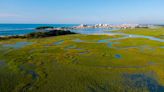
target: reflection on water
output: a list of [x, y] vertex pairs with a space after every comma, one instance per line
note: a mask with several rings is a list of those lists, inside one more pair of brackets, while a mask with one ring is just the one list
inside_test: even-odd
[[125, 82], [126, 86], [131, 87], [129, 88], [133, 88], [142, 89], [142, 90], [146, 88], [149, 92], [164, 92], [164, 86], [161, 86], [156, 79], [147, 75], [143, 74], [124, 74], [123, 78], [124, 77], [125, 78]]
[[117, 54], [116, 53], [115, 58], [119, 59], [123, 57], [119, 54]]
[[39, 78], [39, 75], [33, 70], [31, 69], [35, 66], [32, 64], [30, 64], [26, 66], [24, 65], [20, 65], [19, 68], [20, 70], [25, 72], [26, 74], [30, 74], [31, 75], [33, 79], [35, 79]]
[[0, 67], [3, 67], [6, 63], [2, 60], [0, 60]]
[[21, 48], [28, 45], [32, 45], [34, 43], [32, 42], [18, 42], [14, 44], [4, 44], [1, 46], [5, 47], [14, 48], [16, 49]]
[[[148, 64], [140, 65], [119, 65], [115, 66], [103, 65], [102, 66], [100, 65], [101, 66], [97, 65], [94, 67], [100, 68], [113, 69], [135, 69], [146, 68], [152, 66], [157, 66], [158, 64], [158, 63], [151, 61], [149, 62], [146, 63]], [[123, 57], [118, 55], [118, 58], [122, 58]], [[116, 58], [116, 57], [115, 56], [115, 58]]]
[[77, 48], [75, 47], [77, 46], [71, 45], [64, 48], [67, 50], [72, 49], [73, 49]]
[[89, 51], [85, 51], [83, 52], [79, 52], [80, 55], [87, 54], [89, 53]]
[[148, 62], [148, 65], [156, 65], [156, 63], [152, 61]]
[[164, 46], [159, 47], [162, 48], [164, 48]]
[[59, 41], [54, 43], [55, 45], [59, 45], [63, 43], [64, 41], [65, 40], [61, 40]]
[[76, 46], [70, 46], [67, 48], [71, 49], [76, 48]]
[[113, 48], [118, 50], [125, 49], [138, 49], [142, 52], [144, 52], [146, 50], [152, 51], [157, 50], [155, 48], [148, 46], [142, 45], [144, 46], [128, 46], [116, 47], [112, 46], [114, 47], [111, 46], [107, 46], [110, 48]]
[[108, 47], [112, 48], [114, 44], [120, 44], [120, 42], [109, 42], [108, 45]]
[[75, 39], [74, 42], [86, 42], [83, 40], [79, 39]]
[[31, 74], [33, 79], [37, 79], [39, 76], [35, 71], [31, 70], [29, 70], [28, 73]]
[[149, 36], [135, 35], [131, 35], [118, 33], [118, 35], [123, 35], [123, 37], [116, 38], [112, 38], [100, 40], [97, 42], [103, 42], [103, 43], [111, 41], [120, 40], [130, 38], [145, 38], [151, 40], [162, 42], [164, 42], [164, 40], [162, 39], [157, 38]]

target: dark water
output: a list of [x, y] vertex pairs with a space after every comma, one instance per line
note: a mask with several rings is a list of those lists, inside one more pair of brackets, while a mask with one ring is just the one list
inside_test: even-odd
[[126, 85], [132, 88], [140, 88], [140, 89], [144, 88], [148, 89], [149, 92], [164, 92], [164, 86], [162, 86], [158, 83], [156, 79], [152, 77], [145, 74], [126, 74], [124, 75], [126, 82], [125, 80]]
[[65, 40], [61, 40], [59, 41], [54, 43], [55, 45], [59, 45], [63, 43], [64, 41]]
[[119, 54], [117, 54], [116, 53], [115, 58], [119, 59], [123, 57]]
[[29, 65], [20, 65], [19, 68], [20, 70], [25, 72], [25, 74], [27, 74], [31, 75], [33, 79], [35, 79], [39, 78], [39, 76], [35, 70], [33, 68], [36, 66], [32, 64], [27, 64]]
[[6, 63], [2, 60], [0, 60], [0, 67], [4, 66], [5, 64]]

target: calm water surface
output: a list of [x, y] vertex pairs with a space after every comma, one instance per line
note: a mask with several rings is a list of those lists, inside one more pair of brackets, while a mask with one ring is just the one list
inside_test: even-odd
[[38, 27], [42, 26], [46, 26], [61, 27], [70, 27], [77, 26], [77, 24], [0, 24], [0, 36], [5, 36], [18, 35], [22, 35], [27, 34], [32, 32], [36, 32], [35, 28]]

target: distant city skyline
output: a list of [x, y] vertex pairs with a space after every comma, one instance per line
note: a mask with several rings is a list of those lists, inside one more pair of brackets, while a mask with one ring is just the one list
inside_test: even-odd
[[97, 24], [101, 23], [106, 24], [164, 24], [164, 0], [1, 0], [0, 3], [0, 23], [23, 23], [28, 24], [26, 23], [39, 24], [47, 24], [45, 23], [52, 24]]

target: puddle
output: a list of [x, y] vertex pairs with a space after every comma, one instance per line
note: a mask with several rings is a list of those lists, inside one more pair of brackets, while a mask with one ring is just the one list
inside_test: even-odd
[[111, 47], [109, 48], [113, 47], [113, 43], [108, 43], [108, 47]]
[[105, 40], [98, 40], [98, 43], [105, 43], [109, 42], [108, 39], [103, 39]]
[[154, 51], [156, 49], [149, 46], [129, 46], [127, 47], [123, 47], [119, 49], [124, 49], [135, 48], [140, 50], [141, 51], [147, 50]]
[[154, 62], [150, 61], [149, 63], [148, 61], [148, 66], [158, 65]]
[[76, 39], [72, 41], [77, 42], [86, 42], [80, 39]]
[[[31, 75], [33, 79], [38, 79], [39, 77], [39, 75], [33, 70], [26, 68], [26, 66], [22, 65], [20, 65], [19, 68], [21, 71], [25, 71], [26, 74], [30, 74]], [[35, 66], [33, 64], [29, 64], [29, 68], [30, 66], [31, 68]]]
[[70, 49], [75, 49], [76, 47], [77, 46], [71, 45], [64, 48], [67, 50]]
[[78, 54], [82, 55], [83, 54], [87, 54], [89, 52], [81, 52]]
[[63, 43], [64, 41], [65, 40], [62, 40], [58, 41], [53, 44], [58, 45], [59, 45]]
[[98, 67], [111, 69], [114, 68], [144, 68], [150, 66], [156, 65], [156, 63], [154, 62], [149, 62], [145, 65], [141, 66], [100, 66]]
[[130, 38], [126, 36], [118, 38], [112, 38], [100, 40], [98, 40], [98, 43], [107, 43], [111, 41], [120, 40]]
[[116, 53], [115, 58], [119, 59], [123, 57], [119, 54], [117, 54]]
[[77, 50], [84, 50], [81, 48], [74, 48]]
[[127, 49], [136, 48], [137, 49], [141, 47], [138, 46], [128, 46], [124, 47], [117, 47], [119, 48], [115, 47], [118, 49]]
[[4, 61], [0, 60], [0, 67], [6, 66], [5, 65], [6, 63]]
[[144, 50], [156, 51], [155, 50], [157, 49], [147, 46], [141, 46], [137, 48], [141, 49], [139, 50], [144, 52]]
[[164, 48], [164, 46], [159, 47], [162, 48]]
[[159, 38], [157, 38], [150, 36], [137, 35], [127, 35], [129, 34], [125, 35], [130, 38], [145, 38], [151, 40], [162, 42], [164, 42], [164, 40]]
[[107, 44], [109, 48], [118, 49], [116, 50], [129, 49], [138, 49], [142, 52], [144, 52], [144, 50], [146, 50], [155, 51], [156, 49], [149, 46], [130, 46], [118, 47], [114, 47], [113, 44], [119, 44], [119, 42], [114, 42], [116, 43], [111, 43]]
[[157, 38], [150, 36], [136, 35], [127, 34], [121, 33], [117, 33], [117, 35], [122, 35], [124, 37], [115, 38], [105, 39], [97, 41], [100, 42], [106, 42], [110, 41], [119, 40], [130, 38], [145, 38], [151, 40], [162, 42], [164, 42], [164, 40], [159, 38]]
[[65, 47], [65, 50], [70, 50], [71, 49], [75, 50], [79, 50], [79, 51], [84, 49], [80, 48], [75, 47], [77, 46], [72, 45], [70, 46]]
[[33, 79], [37, 79], [39, 76], [35, 71], [31, 70], [30, 71], [29, 69], [28, 74], [31, 74]]
[[32, 45], [34, 43], [32, 42], [18, 42], [14, 44], [4, 44], [1, 46], [6, 47], [18, 49], [24, 47], [28, 45]]
[[112, 48], [114, 44], [120, 44], [120, 42], [110, 42], [109, 44], [108, 42], [108, 47], [111, 48]]
[[47, 44], [49, 45], [44, 45], [44, 47], [51, 47], [53, 45]]
[[144, 68], [146, 66], [107, 66], [103, 68], [113, 69], [111, 68], [121, 68], [119, 69], [123, 68], [121, 69], [128, 68]]
[[164, 92], [164, 86], [162, 86], [158, 83], [156, 79], [147, 75], [143, 74], [124, 74], [123, 77], [125, 78], [125, 82], [126, 86], [130, 87], [131, 88], [144, 89], [144, 88], [148, 89], [149, 92]]
[[80, 55], [86, 54], [90, 53], [86, 51], [87, 52], [79, 52]]

